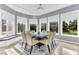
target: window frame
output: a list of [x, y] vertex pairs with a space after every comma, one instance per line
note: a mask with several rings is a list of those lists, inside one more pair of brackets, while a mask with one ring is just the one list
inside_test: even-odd
[[65, 36], [72, 37], [78, 37], [79, 35], [79, 19], [78, 21], [79, 10], [74, 10], [76, 11], [70, 11], [65, 13], [72, 13], [78, 12], [77, 19], [77, 35], [72, 35], [64, 34], [63, 31], [63, 25], [62, 14], [66, 14], [64, 13], [61, 13], [61, 29], [62, 33], [61, 31], [61, 36]]
[[28, 24], [29, 23], [29, 30], [31, 33], [30, 28], [30, 24], [35, 24], [36, 26], [36, 31], [35, 32], [39, 31], [37, 30], [38, 26], [37, 22], [38, 24], [38, 21], [35, 17], [34, 20], [36, 20], [36, 22], [34, 23], [30, 23], [31, 22], [29, 21], [33, 19], [28, 19], [29, 20]]
[[56, 32], [56, 35], [59, 35], [59, 24], [60, 19], [59, 18], [59, 14], [58, 14], [48, 17], [48, 24], [49, 28], [48, 26], [50, 32], [50, 24], [51, 22], [49, 20], [50, 17], [54, 17], [57, 16], [58, 20], [57, 18], [58, 28], [58, 30], [57, 28], [58, 32]]

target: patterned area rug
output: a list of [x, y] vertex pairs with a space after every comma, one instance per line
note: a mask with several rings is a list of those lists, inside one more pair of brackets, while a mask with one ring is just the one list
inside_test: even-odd
[[[79, 51], [78, 47], [79, 49], [79, 46], [73, 44], [62, 42], [60, 42], [54, 51], [55, 53], [55, 55], [75, 55], [74, 54], [78, 55]], [[28, 46], [27, 48], [29, 49], [26, 51], [23, 49], [25, 48], [21, 46], [21, 42], [12, 47], [8, 49], [2, 50], [0, 48], [0, 55], [31, 55], [29, 54], [30, 52], [30, 47]], [[40, 47], [40, 50], [38, 46], [34, 46], [32, 51], [32, 55], [50, 55], [54, 55], [53, 51], [52, 49], [50, 54], [49, 53], [48, 49], [46, 45], [44, 45]], [[71, 48], [71, 46], [72, 46], [72, 47]], [[73, 47], [74, 47], [74, 48], [73, 49]]]
[[[17, 45], [12, 48], [0, 51], [0, 55], [29, 55], [30, 51], [30, 48], [28, 48], [28, 51], [26, 51], [21, 47], [18, 45]], [[48, 49], [44, 46], [41, 46], [40, 50], [37, 46], [34, 46], [32, 51], [32, 55], [49, 55]]]
[[[0, 50], [0, 55], [29, 55], [30, 51], [30, 47], [28, 45], [27, 50], [26, 52], [24, 49], [25, 48], [21, 46], [21, 42], [12, 47], [8, 49]], [[32, 55], [49, 55], [49, 52], [47, 46], [44, 45], [40, 47], [40, 50], [39, 47], [37, 45], [33, 47], [32, 51]]]

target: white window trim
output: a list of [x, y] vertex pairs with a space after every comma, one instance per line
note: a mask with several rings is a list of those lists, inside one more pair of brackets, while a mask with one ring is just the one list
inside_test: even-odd
[[[46, 31], [50, 31], [50, 27], [49, 16], [48, 19], [48, 25], [47, 23], [48, 27], [48, 30]], [[58, 35], [59, 35], [59, 19], [60, 21], [59, 17], [59, 13], [58, 16], [58, 33], [55, 34]], [[56, 16], [58, 15], [53, 15]]]
[[[74, 37], [78, 37], [79, 35], [79, 19], [78, 21], [79, 17], [78, 16], [77, 23], [77, 35], [72, 35], [64, 34], [63, 31], [63, 25], [62, 21], [63, 23], [62, 16], [60, 14], [61, 18], [60, 21], [61, 19], [61, 36], [65, 36]], [[79, 16], [79, 10], [77, 10], [78, 14]], [[71, 12], [73, 12], [72, 10]], [[75, 11], [74, 10], [74, 12], [75, 12]], [[69, 11], [69, 13], [70, 13], [70, 12]]]
[[[36, 24], [35, 22], [36, 28], [36, 32], [38, 32], [38, 26], [37, 22], [38, 24], [38, 19], [36, 19]], [[31, 24], [33, 23], [29, 23], [29, 32], [30, 30], [30, 24]], [[29, 19], [28, 19], [29, 21], [31, 20]]]
[[78, 37], [78, 35], [73, 35], [63, 34], [60, 36], [64, 36], [73, 37]]
[[[48, 17], [47, 17], [43, 19], [46, 19], [46, 23], [42, 23], [44, 24], [46, 24], [46, 31], [49, 31], [47, 29], [48, 25], [47, 21], [48, 23]], [[42, 32], [41, 29], [41, 23], [42, 25], [41, 18], [40, 21], [40, 32]]]

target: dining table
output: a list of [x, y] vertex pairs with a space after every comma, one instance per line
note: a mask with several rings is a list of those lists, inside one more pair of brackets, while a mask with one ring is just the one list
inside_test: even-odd
[[38, 40], [43, 40], [43, 38], [47, 38], [48, 34], [46, 33], [36, 33], [32, 34], [32, 37], [37, 39]]
[[[39, 33], [32, 33], [32, 37], [35, 38], [37, 38], [35, 39], [39, 41], [45, 39], [43, 38], [47, 38], [48, 34], [46, 33], [41, 33], [43, 32]], [[39, 46], [39, 48], [43, 45], [45, 44], [38, 42], [40, 43], [35, 44]]]

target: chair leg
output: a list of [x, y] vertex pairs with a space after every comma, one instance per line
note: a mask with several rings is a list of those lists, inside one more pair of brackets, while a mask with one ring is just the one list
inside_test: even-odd
[[25, 48], [24, 48], [26, 51], [27, 43], [25, 43], [25, 44]]
[[54, 43], [56, 47], [56, 41], [54, 39]]
[[55, 48], [56, 44], [56, 43], [54, 39], [53, 44]]
[[25, 42], [22, 42], [22, 47], [24, 43]]
[[23, 45], [25, 50], [25, 44], [26, 43], [22, 42], [22, 46], [21, 46], [23, 49]]
[[55, 48], [54, 47], [53, 41], [51, 44], [51, 49]]
[[50, 49], [49, 45], [47, 45], [49, 53], [50, 53]]
[[30, 55], [32, 52], [33, 46], [31, 46]]

